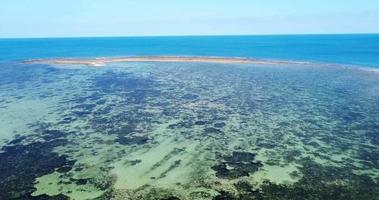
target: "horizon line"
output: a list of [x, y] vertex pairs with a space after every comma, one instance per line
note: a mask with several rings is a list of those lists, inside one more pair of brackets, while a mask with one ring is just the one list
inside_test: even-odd
[[0, 40], [15, 39], [63, 39], [86, 38], [140, 38], [167, 37], [220, 37], [231, 36], [229, 37], [238, 36], [296, 36], [319, 35], [375, 35], [379, 34], [379, 31], [378, 33], [372, 32], [350, 32], [348, 33], [282, 33], [274, 34], [276, 33], [270, 34], [197, 34], [189, 35], [191, 34], [175, 35], [113, 35], [95, 36], [97, 35], [91, 36], [49, 36], [15, 37], [0, 37]]

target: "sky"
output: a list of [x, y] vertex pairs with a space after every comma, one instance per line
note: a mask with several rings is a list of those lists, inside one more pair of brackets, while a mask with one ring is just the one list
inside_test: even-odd
[[99, 36], [151, 36], [174, 35], [228, 35], [273, 34], [319, 34], [342, 33], [379, 33], [379, 0], [0, 0], [0, 38], [29, 37], [76, 37]]

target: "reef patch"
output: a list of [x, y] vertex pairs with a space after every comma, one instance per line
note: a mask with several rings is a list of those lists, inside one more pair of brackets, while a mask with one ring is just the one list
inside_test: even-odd
[[11, 141], [9, 145], [5, 146], [1, 149], [3, 153], [0, 153], [0, 199], [18, 199], [22, 200], [33, 199], [55, 199], [59, 200], [68, 199], [65, 195], [60, 195], [53, 197], [49, 197], [45, 195], [36, 197], [30, 195], [35, 191], [34, 184], [37, 177], [52, 173], [56, 170], [59, 171], [65, 171], [70, 170], [75, 163], [75, 161], [69, 159], [65, 156], [60, 155], [52, 151], [54, 147], [66, 145], [68, 140], [64, 139], [50, 139], [57, 137], [56, 132], [54, 131], [48, 131], [43, 133], [43, 137], [51, 140], [44, 142], [33, 142], [25, 145], [21, 144], [18, 144], [20, 138], [15, 139], [15, 141]]
[[216, 175], [218, 178], [227, 179], [235, 179], [241, 177], [248, 176], [253, 173], [259, 170], [259, 168], [263, 166], [263, 165], [260, 161], [256, 161], [255, 158], [256, 154], [255, 154], [248, 152], [237, 152], [237, 151], [232, 153], [232, 155], [228, 156], [221, 157], [221, 159], [220, 163], [212, 167], [213, 170], [216, 171]]

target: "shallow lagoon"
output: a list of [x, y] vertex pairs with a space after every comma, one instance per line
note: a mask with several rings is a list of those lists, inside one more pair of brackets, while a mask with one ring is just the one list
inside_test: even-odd
[[104, 67], [29, 65], [17, 63], [3, 63], [0, 73], [0, 143], [1, 147], [0, 160], [0, 199], [216, 199], [378, 199], [379, 189], [379, 73], [365, 70], [321, 65], [293, 65], [279, 66], [242, 64], [177, 63], [112, 63]]

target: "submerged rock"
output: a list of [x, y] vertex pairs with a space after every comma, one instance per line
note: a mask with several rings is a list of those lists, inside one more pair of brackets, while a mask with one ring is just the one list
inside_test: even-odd
[[215, 122], [214, 127], [218, 128], [222, 128], [227, 125], [223, 122], [219, 122], [221, 123], [216, 123]]
[[143, 135], [144, 136], [134, 136], [120, 137], [115, 141], [119, 143], [119, 144], [126, 145], [130, 145], [137, 144], [137, 145], [146, 144], [149, 140], [150, 142], [151, 138], [147, 136]]
[[223, 132], [219, 129], [211, 127], [207, 127], [209, 128], [205, 128], [204, 131], [205, 134], [219, 134]]
[[212, 167], [213, 170], [216, 171], [216, 175], [218, 178], [229, 179], [235, 179], [240, 177], [249, 176], [250, 174], [260, 170], [258, 169], [264, 165], [259, 161], [255, 161], [255, 156], [257, 155], [249, 152], [232, 152], [234, 153], [230, 156], [226, 156], [221, 158], [222, 159], [219, 164]]
[[203, 125], [208, 124], [208, 122], [204, 121], [196, 121], [195, 124], [196, 125], [200, 126]]

